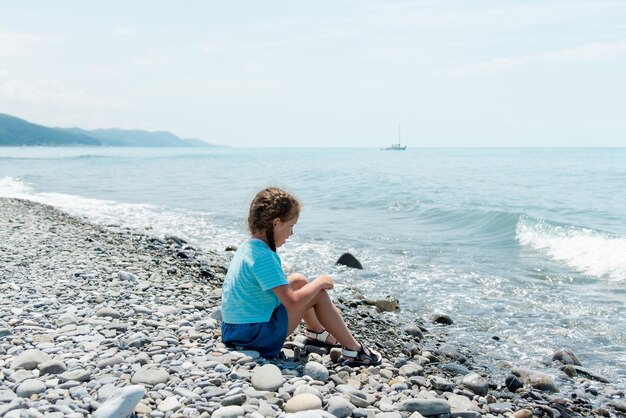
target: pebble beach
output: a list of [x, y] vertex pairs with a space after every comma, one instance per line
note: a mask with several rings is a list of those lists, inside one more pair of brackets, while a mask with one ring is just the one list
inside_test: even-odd
[[544, 370], [528, 370], [513, 364], [502, 364], [502, 373], [492, 373], [465, 348], [448, 344], [439, 329], [454, 327], [454, 318], [434, 312], [428, 321], [403, 317], [396, 299], [371, 300], [356, 288], [333, 296], [355, 335], [383, 352], [384, 362], [379, 366], [352, 368], [337, 364], [341, 351], [308, 346], [302, 332], [286, 342], [281, 359], [267, 360], [252, 351], [231, 351], [221, 343], [219, 306], [222, 283], [232, 251], [205, 252], [175, 236], [161, 237], [142, 234], [113, 225], [99, 227], [45, 205], [18, 199], [0, 198], [0, 416], [13, 417], [139, 417], [376, 417], [380, 418], [423, 417], [559, 417], [592, 416], [618, 417], [626, 415], [625, 393], [608, 379], [586, 368], [572, 351], [557, 350]]

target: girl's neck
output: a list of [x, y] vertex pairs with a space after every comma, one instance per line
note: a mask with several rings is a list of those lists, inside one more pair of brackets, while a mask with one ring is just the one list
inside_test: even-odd
[[257, 239], [263, 242], [268, 245], [269, 245], [267, 241], [266, 237], [264, 233], [255, 233], [257, 234], [252, 234], [251, 238]]

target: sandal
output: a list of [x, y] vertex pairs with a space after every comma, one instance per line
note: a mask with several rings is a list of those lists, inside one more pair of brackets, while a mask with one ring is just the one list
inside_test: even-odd
[[360, 351], [351, 350], [344, 347], [342, 349], [342, 358], [344, 359], [340, 365], [353, 367], [358, 366], [375, 366], [381, 364], [382, 360], [382, 355], [372, 349], [367, 347], [362, 343], [360, 343], [361, 347]]
[[307, 339], [305, 344], [329, 349], [342, 347], [338, 342], [334, 343], [327, 342], [330, 335], [325, 329], [320, 332], [316, 332], [306, 329], [306, 335]]

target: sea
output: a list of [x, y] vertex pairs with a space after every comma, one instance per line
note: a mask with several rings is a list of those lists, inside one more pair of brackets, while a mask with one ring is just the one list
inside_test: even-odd
[[[573, 351], [586, 368], [609, 379], [617, 388], [626, 388], [626, 149], [511, 149], [433, 148], [386, 151], [375, 149], [281, 149], [191, 148], [1, 147], [0, 152], [0, 196], [21, 198], [44, 203], [99, 225], [124, 227], [159, 237], [171, 234], [186, 239], [192, 246], [222, 252], [227, 245], [239, 245], [247, 238], [246, 221], [248, 206], [255, 193], [266, 186], [282, 186], [302, 202], [302, 211], [293, 236], [278, 251], [286, 268], [312, 277], [326, 272], [335, 278], [335, 297], [356, 286], [369, 298], [397, 297], [402, 307], [396, 318], [405, 323], [428, 319], [432, 313], [448, 313], [455, 325], [435, 329], [450, 342], [472, 350], [488, 367], [501, 368], [510, 365], [550, 371], [554, 375], [563, 375], [551, 363], [551, 355], [561, 347]], [[335, 265], [337, 258], [348, 251], [363, 263], [363, 271]]]

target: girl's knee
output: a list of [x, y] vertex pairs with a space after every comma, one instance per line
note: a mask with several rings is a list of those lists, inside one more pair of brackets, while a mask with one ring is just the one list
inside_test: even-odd
[[308, 281], [305, 276], [299, 273], [293, 273], [295, 274], [290, 274], [288, 277], [288, 281], [290, 285], [293, 289], [298, 289], [308, 284]]

